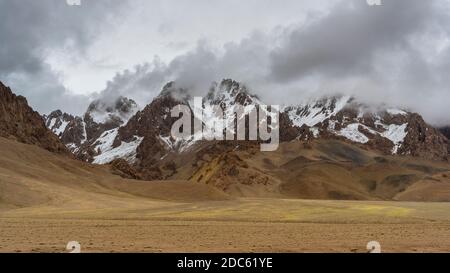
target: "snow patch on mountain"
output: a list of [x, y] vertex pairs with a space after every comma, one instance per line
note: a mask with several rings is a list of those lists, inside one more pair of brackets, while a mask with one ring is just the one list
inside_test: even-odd
[[60, 126], [56, 128], [55, 127], [52, 131], [58, 136], [63, 133], [64, 133], [64, 132], [67, 127], [69, 123], [69, 121], [62, 121]]
[[83, 129], [82, 138], [83, 136], [81, 143], [82, 144], [84, 144], [87, 140], [87, 135], [86, 126], [86, 122], [83, 121], [82, 124]]
[[53, 112], [47, 116], [48, 115], [44, 115], [44, 120], [46, 125], [52, 132], [58, 136], [61, 136], [65, 131], [70, 122], [72, 117], [66, 114], [64, 114], [60, 111], [58, 110]]
[[392, 125], [385, 125], [385, 127], [386, 131], [381, 134], [384, 137], [388, 139], [394, 143], [394, 146], [392, 152], [393, 154], [397, 154], [399, 149], [402, 145], [407, 135], [407, 131], [408, 123], [401, 125], [390, 124]]
[[349, 102], [351, 98], [350, 96], [342, 96], [342, 97], [326, 99], [319, 102], [311, 102], [297, 106], [293, 107], [288, 107], [287, 110], [288, 115], [294, 125], [294, 126], [301, 127], [305, 125], [312, 127], [334, 116], [340, 112]]
[[174, 149], [175, 147], [173, 141], [172, 143], [172, 138], [169, 136], [165, 137], [160, 135], [159, 137], [167, 146], [170, 150]]
[[52, 118], [49, 123], [48, 128], [52, 130], [53, 132], [55, 124], [57, 120], [57, 118]]
[[313, 134], [314, 138], [318, 138], [320, 136], [320, 132], [319, 128], [315, 127], [311, 127], [310, 130], [311, 133]]
[[103, 153], [109, 150], [111, 150], [115, 139], [117, 136], [118, 132], [118, 128], [107, 131], [106, 131], [98, 138], [94, 144], [94, 150]]
[[344, 128], [339, 131], [334, 130], [336, 122], [334, 121], [330, 122], [329, 131], [339, 136], [342, 136], [353, 142], [365, 144], [369, 142], [369, 138], [363, 133], [358, 128], [363, 128], [372, 134], [381, 136], [391, 141], [394, 145], [392, 150], [392, 154], [397, 154], [399, 149], [402, 145], [407, 135], [407, 131], [408, 123], [400, 125], [392, 124], [388, 125], [384, 124], [378, 119], [375, 124], [382, 127], [384, 131], [382, 132], [378, 132], [374, 130], [363, 124], [357, 123], [353, 123], [348, 125]]
[[369, 138], [366, 135], [359, 131], [359, 127], [362, 126], [358, 123], [353, 123], [344, 128], [339, 131], [335, 132], [336, 134], [337, 135], [342, 136], [354, 142], [359, 143], [365, 144], [365, 143], [369, 142]]
[[111, 162], [116, 159], [121, 158], [126, 160], [131, 163], [135, 162], [136, 156], [136, 151], [137, 147], [142, 143], [143, 137], [135, 136], [133, 141], [129, 142], [122, 142], [121, 145], [115, 148], [113, 146], [114, 141], [117, 136], [118, 132], [118, 128], [104, 132], [101, 136], [96, 142], [95, 150], [99, 152], [100, 154], [94, 157], [93, 164], [107, 164]]

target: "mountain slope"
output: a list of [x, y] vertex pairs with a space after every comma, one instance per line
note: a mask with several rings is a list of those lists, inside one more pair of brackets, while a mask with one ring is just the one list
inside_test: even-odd
[[[449, 141], [450, 143], [450, 127], [444, 127], [439, 129], [440, 131]], [[448, 145], [448, 152], [450, 156], [450, 145]]]
[[34, 144], [53, 152], [69, 154], [66, 148], [60, 141], [57, 136], [48, 130], [43, 121], [40, 115], [31, 108], [24, 97], [15, 95], [8, 86], [7, 87], [0, 82], [0, 136], [10, 138], [28, 144]]
[[[205, 143], [191, 152], [168, 158], [177, 169], [166, 179], [188, 179], [194, 183], [212, 185], [233, 196], [246, 197], [264, 197], [337, 200], [392, 200], [415, 201], [450, 201], [450, 165], [445, 162], [427, 160], [409, 156], [401, 156], [384, 155], [378, 151], [365, 149], [340, 140], [314, 140], [308, 143], [296, 141], [282, 143], [277, 151], [268, 153], [261, 153], [256, 143], [246, 143], [232, 144], [228, 142], [219, 142]], [[160, 164], [165, 165], [167, 161]]]
[[147, 181], [127, 180], [113, 174], [109, 166], [99, 166], [68, 158], [67, 156], [49, 152], [35, 145], [22, 144], [15, 141], [0, 137], [0, 198], [0, 209], [25, 208], [35, 208], [43, 210], [47, 208], [69, 209], [73, 210], [82, 209], [131, 209], [140, 203], [147, 204], [153, 200], [187, 201], [226, 200], [230, 199], [227, 195], [209, 186], [194, 184], [184, 181]]
[[450, 139], [450, 127], [442, 127], [444, 128], [440, 128], [441, 133], [445, 136], [448, 138], [446, 139]]

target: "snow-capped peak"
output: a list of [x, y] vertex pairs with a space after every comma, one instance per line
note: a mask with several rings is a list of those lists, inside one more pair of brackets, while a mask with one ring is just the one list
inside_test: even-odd
[[352, 99], [350, 96], [343, 96], [339, 97], [325, 98], [318, 100], [314, 101], [312, 100], [303, 104], [296, 106], [290, 106], [285, 109], [294, 125], [294, 126], [301, 127], [305, 125], [312, 127], [336, 115], [350, 103]]
[[[331, 135], [344, 138], [354, 143], [368, 144], [369, 142], [378, 143], [373, 145], [380, 145], [379, 143], [384, 142], [383, 147], [391, 147], [389, 152], [393, 154], [398, 154], [400, 149], [403, 145], [408, 134], [408, 121], [409, 113], [403, 110], [379, 106], [373, 107], [357, 102], [355, 98], [348, 96], [341, 96], [310, 101], [306, 103], [296, 106], [286, 107], [284, 111], [288, 116], [294, 126], [298, 128], [305, 126], [309, 127], [309, 131], [314, 138], [318, 138], [322, 135], [330, 136]], [[299, 137], [309, 139], [310, 133]]]
[[44, 115], [44, 120], [46, 125], [52, 132], [58, 136], [60, 136], [63, 134], [67, 127], [70, 122], [75, 119], [74, 117], [66, 113], [62, 113], [61, 109], [54, 111], [48, 115]]
[[113, 122], [118, 122], [122, 124], [126, 123], [135, 113], [139, 110], [137, 104], [132, 100], [124, 97], [120, 97], [112, 102], [108, 102], [104, 100], [96, 100], [91, 103], [86, 113], [85, 117], [87, 116], [91, 117], [94, 122], [98, 124], [103, 124]]

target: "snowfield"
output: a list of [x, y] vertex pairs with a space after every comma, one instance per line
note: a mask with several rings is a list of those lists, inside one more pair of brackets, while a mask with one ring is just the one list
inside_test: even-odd
[[135, 136], [135, 140], [131, 142], [122, 142], [120, 146], [113, 148], [114, 141], [117, 136], [118, 132], [118, 128], [104, 132], [96, 142], [95, 150], [100, 152], [100, 154], [94, 157], [93, 164], [107, 164], [111, 162], [116, 159], [122, 158], [131, 163], [135, 162], [136, 156], [136, 151], [137, 147], [142, 143], [143, 137]]
[[[304, 104], [294, 108], [288, 112], [289, 117], [295, 126], [300, 127], [306, 124], [308, 127], [312, 127], [338, 114], [348, 103], [351, 98], [350, 96], [342, 96], [344, 97], [337, 98], [334, 109], [331, 109], [333, 99], [327, 99], [324, 106], [319, 106], [316, 102]], [[299, 109], [303, 109], [299, 115], [298, 113]]]

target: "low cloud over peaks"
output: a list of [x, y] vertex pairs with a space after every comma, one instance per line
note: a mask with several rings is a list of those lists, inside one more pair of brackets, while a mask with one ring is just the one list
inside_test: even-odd
[[108, 22], [104, 20], [126, 5], [118, 3], [111, 5], [115, 1], [109, 0], [83, 1], [83, 5], [75, 8], [68, 6], [64, 0], [23, 0], [19, 1], [9, 0], [0, 0], [0, 80], [11, 86], [15, 91], [27, 97], [33, 107], [44, 113], [48, 113], [56, 108], [62, 108], [67, 111], [76, 113], [87, 106], [89, 96], [72, 94], [61, 82], [61, 71], [55, 71], [47, 61], [48, 56], [56, 52], [71, 58], [82, 58], [97, 36]]
[[[173, 81], [197, 94], [206, 93], [212, 82], [228, 77], [244, 83], [265, 101], [282, 104], [300, 102], [308, 98], [340, 93], [353, 95], [366, 102], [392, 105], [421, 113], [428, 122], [439, 125], [450, 124], [450, 116], [446, 113], [450, 99], [449, 81], [447, 75], [450, 68], [450, 11], [448, 2], [437, 0], [383, 0], [383, 6], [368, 6], [365, 0], [309, 1], [287, 1], [272, 11], [270, 19], [279, 18], [270, 27], [252, 13], [252, 6], [259, 3], [251, 1], [236, 6], [241, 7], [236, 14], [228, 13], [228, 18], [239, 22], [244, 29], [248, 25], [252, 30], [243, 35], [232, 23], [211, 21], [210, 16], [215, 9], [209, 9], [210, 2], [191, 3], [188, 14], [182, 14], [174, 0], [168, 2], [129, 0], [125, 7], [104, 7], [107, 12], [122, 14], [118, 20], [124, 23], [124, 33], [133, 33], [144, 25], [156, 29], [142, 36], [142, 43], [149, 46], [148, 50], [136, 53], [140, 45], [129, 43], [126, 49], [120, 48], [120, 54], [136, 61], [135, 65], [121, 71], [105, 84], [105, 89], [97, 94], [104, 98], [115, 98], [121, 95], [132, 98], [142, 106], [150, 102], [168, 81]], [[37, 59], [25, 54], [16, 61], [0, 54], [1, 63], [14, 62], [9, 67], [26, 75], [34, 74], [33, 70], [41, 66], [45, 59], [42, 55]], [[118, 43], [121, 36], [114, 36], [115, 29], [105, 31], [100, 28], [89, 30], [79, 29], [79, 35], [70, 36], [87, 51], [97, 42], [89, 33], [101, 34]], [[138, 9], [146, 11], [151, 8], [163, 11], [171, 10], [173, 16], [162, 16], [156, 25], [141, 20], [131, 10]], [[183, 47], [166, 47], [167, 52], [151, 51], [152, 44], [183, 44]], [[199, 30], [194, 19], [186, 20], [186, 16], [209, 20], [210, 24]], [[237, 37], [222, 42], [221, 38], [234, 30]], [[32, 97], [31, 101], [37, 101], [41, 93], [36, 88], [35, 94], [26, 94]], [[92, 23], [111, 26], [108, 20], [101, 19]], [[0, 67], [0, 74], [11, 76], [6, 68]], [[11, 28], [0, 27], [0, 32], [9, 32]], [[191, 25], [192, 32], [180, 31]], [[113, 42], [108, 44], [108, 51], [116, 46]], [[90, 14], [101, 14], [92, 7]], [[55, 91], [55, 100], [50, 99], [48, 103], [59, 100]], [[67, 90], [59, 92], [65, 96], [69, 94]], [[48, 108], [44, 105], [38, 105], [39, 109]], [[176, 20], [184, 17], [183, 24]], [[53, 48], [50, 41], [46, 46]], [[259, 1], [261, 6], [267, 1]], [[298, 13], [298, 21], [293, 15]], [[179, 36], [185, 40], [175, 40]]]

